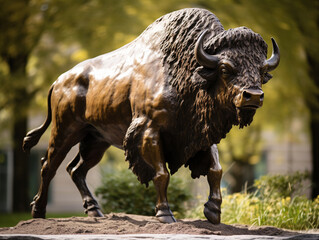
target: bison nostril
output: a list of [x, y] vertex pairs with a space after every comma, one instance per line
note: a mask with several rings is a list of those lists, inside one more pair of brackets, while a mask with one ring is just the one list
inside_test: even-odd
[[251, 96], [251, 94], [246, 91], [244, 91], [243, 94], [243, 98], [246, 100], [250, 100]]
[[264, 99], [264, 94], [263, 92], [260, 96], [260, 101], [263, 101]]

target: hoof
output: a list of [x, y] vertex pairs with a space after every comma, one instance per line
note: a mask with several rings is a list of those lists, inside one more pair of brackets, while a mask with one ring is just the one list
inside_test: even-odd
[[204, 213], [205, 217], [212, 223], [215, 224], [219, 224], [221, 219], [221, 217], [220, 204], [217, 204], [211, 201], [209, 201], [205, 204]]
[[83, 207], [85, 208], [85, 213], [88, 214], [89, 217], [104, 217], [103, 213], [102, 213], [98, 204], [96, 200], [90, 198], [88, 199], [84, 199]]
[[36, 202], [32, 202], [31, 204], [32, 208], [31, 214], [33, 218], [45, 218], [46, 213], [45, 209], [44, 212], [42, 209], [42, 211], [36, 208], [35, 203]]
[[87, 211], [88, 217], [104, 217], [103, 213], [99, 210], [101, 209], [96, 208], [96, 209], [89, 210]]
[[220, 215], [222, 215], [218, 212], [212, 211], [205, 207], [204, 210], [204, 214], [207, 219], [212, 223], [215, 224], [219, 224], [220, 222]]
[[176, 222], [176, 219], [174, 217], [172, 212], [168, 209], [164, 210], [158, 210], [156, 214], [157, 219], [162, 223], [172, 223]]

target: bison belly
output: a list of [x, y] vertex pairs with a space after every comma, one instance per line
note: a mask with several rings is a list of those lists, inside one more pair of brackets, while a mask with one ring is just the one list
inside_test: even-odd
[[126, 81], [106, 81], [100, 84], [98, 83], [91, 87], [89, 87], [86, 97], [86, 103], [85, 120], [96, 128], [108, 143], [122, 149], [123, 139], [130, 124], [132, 119], [132, 114], [129, 99], [129, 89], [127, 86]]

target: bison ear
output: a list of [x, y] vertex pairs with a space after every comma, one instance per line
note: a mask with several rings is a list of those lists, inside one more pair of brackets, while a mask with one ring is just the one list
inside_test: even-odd
[[192, 83], [196, 86], [202, 89], [207, 89], [213, 83], [216, 78], [217, 74], [217, 71], [214, 71], [210, 69], [205, 68], [201, 66], [202, 67], [198, 67], [195, 71], [195, 74], [193, 74]]
[[266, 84], [272, 77], [272, 75], [268, 73], [265, 73], [262, 80], [262, 84]]

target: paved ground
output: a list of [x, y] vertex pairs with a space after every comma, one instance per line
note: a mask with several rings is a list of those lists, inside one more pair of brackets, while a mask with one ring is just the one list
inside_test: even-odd
[[86, 240], [148, 240], [216, 240], [272, 240], [270, 239], [279, 240], [300, 240], [298, 239], [307, 240], [319, 240], [319, 234], [302, 234], [293, 236], [285, 237], [268, 236], [252, 235], [237, 235], [229, 236], [207, 235], [197, 235], [175, 234], [134, 234], [112, 235], [42, 235], [20, 234], [1, 234], [0, 239], [6, 239], [37, 240]]

